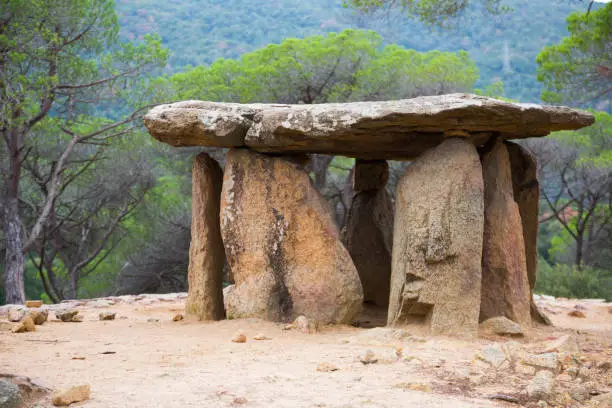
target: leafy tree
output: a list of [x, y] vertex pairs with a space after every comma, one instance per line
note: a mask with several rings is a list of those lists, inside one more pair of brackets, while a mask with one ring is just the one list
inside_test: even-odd
[[593, 112], [597, 121], [593, 126], [572, 132], [559, 132], [548, 138], [528, 141], [528, 145], [538, 158], [542, 197], [546, 205], [548, 213], [541, 218], [541, 223], [556, 219], [563, 228], [563, 233], [552, 240], [551, 252], [565, 252], [572, 248], [573, 254], [572, 262], [579, 270], [585, 265], [605, 266], [597, 264], [598, 250], [602, 242], [610, 243], [610, 230], [612, 226], [612, 115], [602, 112]]
[[[127, 135], [137, 125], [143, 105], [134, 87], [142, 81], [141, 75], [144, 71], [163, 66], [167, 53], [161, 46], [159, 38], [150, 35], [139, 45], [118, 42], [118, 26], [113, 0], [59, 0], [55, 1], [35, 0], [25, 2], [17, 0], [2, 0], [0, 10], [0, 129], [4, 142], [0, 148], [0, 215], [5, 243], [4, 288], [5, 302], [22, 303], [25, 299], [23, 279], [26, 254], [36, 246], [55, 211], [57, 202], [69, 184], [79, 177], [83, 159], [73, 159], [74, 150], [86, 145], [89, 149], [87, 160], [96, 158], [96, 152], [112, 138]], [[28, 226], [23, 218], [21, 186], [24, 164], [32, 148], [31, 141], [37, 134], [45, 138], [53, 135], [61, 146], [54, 159], [49, 160], [51, 167], [45, 180], [45, 192], [40, 202], [34, 203], [36, 215]], [[112, 118], [94, 117], [103, 109], [113, 114]], [[109, 110], [112, 103], [126, 108]]]
[[599, 102], [602, 109], [611, 109], [610, 101], [612, 94], [612, 3], [608, 3], [605, 7], [598, 10], [582, 13], [573, 13], [567, 19], [569, 35], [558, 44], [545, 47], [537, 57], [538, 68], [537, 77], [545, 86], [542, 96], [543, 100], [556, 103], [560, 102], [572, 104], [588, 104], [594, 107]]
[[409, 16], [417, 19], [427, 24], [442, 27], [448, 24], [450, 20], [456, 17], [469, 7], [475, 3], [484, 7], [488, 14], [499, 14], [510, 9], [504, 5], [503, 0], [437, 0], [348, 0], [347, 4], [353, 6], [358, 10], [366, 13], [381, 9], [386, 9], [399, 8], [406, 12]]

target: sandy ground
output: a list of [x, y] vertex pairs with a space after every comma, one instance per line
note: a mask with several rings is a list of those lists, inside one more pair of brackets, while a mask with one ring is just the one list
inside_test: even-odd
[[[583, 364], [594, 368], [606, 361], [612, 362], [612, 314], [609, 305], [598, 301], [538, 299], [540, 306], [547, 312], [556, 327], [536, 327], [526, 337], [511, 339], [491, 335], [469, 340], [461, 340], [412, 332], [400, 340], [390, 339], [391, 329], [370, 329], [347, 326], [322, 327], [317, 334], [306, 334], [296, 330], [284, 330], [284, 325], [254, 319], [213, 322], [171, 321], [174, 314], [183, 312], [185, 294], [113, 298], [61, 305], [75, 307], [86, 317], [83, 323], [61, 323], [51, 311], [49, 321], [32, 333], [14, 334], [9, 331], [0, 332], [0, 372], [30, 377], [36, 382], [52, 389], [59, 389], [81, 384], [91, 384], [92, 399], [72, 406], [95, 407], [473, 407], [498, 407], [519, 405], [488, 398], [498, 393], [520, 397], [531, 377], [517, 374], [509, 369], [487, 369], [474, 358], [485, 346], [517, 340], [527, 350], [538, 350], [560, 335], [571, 333], [580, 343]], [[612, 387], [608, 372], [592, 378], [598, 393], [609, 392]], [[371, 326], [381, 319], [380, 313], [371, 313], [360, 319], [360, 326]], [[358, 357], [369, 349], [380, 360], [376, 363], [364, 365]], [[118, 312], [115, 321], [98, 321], [100, 311]], [[230, 340], [237, 331], [243, 331], [249, 339], [245, 344], [234, 343]], [[339, 370], [331, 372], [316, 371], [320, 363], [329, 363]], [[570, 317], [566, 314], [577, 307], [587, 318]], [[45, 397], [37, 406], [51, 407], [50, 397]], [[259, 333], [265, 334], [269, 340], [256, 341], [252, 338]], [[575, 401], [564, 406], [581, 406]]]

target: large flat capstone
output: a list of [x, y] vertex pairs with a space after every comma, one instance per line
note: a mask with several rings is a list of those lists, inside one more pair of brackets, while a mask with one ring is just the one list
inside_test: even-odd
[[580, 129], [591, 124], [595, 121], [590, 113], [565, 107], [512, 103], [470, 94], [451, 94], [393, 101], [300, 105], [262, 104], [239, 104], [196, 101], [187, 101], [157, 106], [146, 115], [144, 121], [149, 133], [159, 140], [173, 146], [249, 147], [256, 151], [274, 153], [322, 153], [369, 159], [411, 159], [438, 145], [450, 137], [464, 137], [476, 145], [484, 144], [492, 135], [507, 139], [547, 136], [552, 131]]

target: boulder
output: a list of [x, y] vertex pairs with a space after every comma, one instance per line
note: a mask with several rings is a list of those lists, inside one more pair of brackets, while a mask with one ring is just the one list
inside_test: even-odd
[[298, 163], [288, 158], [268, 156], [243, 149], [231, 149], [226, 164], [221, 201], [221, 232], [229, 265], [235, 282], [234, 287], [226, 292], [227, 318], [258, 317], [274, 321], [291, 321], [300, 314], [322, 323], [349, 323], [360, 309], [364, 297], [358, 274], [348, 252], [342, 244], [330, 209], [326, 201], [313, 186], [307, 174]]
[[421, 156], [408, 167], [397, 186], [393, 247], [393, 257], [388, 319], [388, 324], [401, 324], [415, 321], [426, 322], [434, 333], [475, 335], [477, 331], [480, 300], [481, 263], [483, 228], [483, 185], [482, 170], [477, 151], [469, 141], [453, 137]]
[[18, 408], [22, 406], [22, 399], [19, 387], [11, 382], [0, 379], [0, 407], [5, 408]]
[[485, 192], [485, 206], [484, 241], [482, 257], [482, 281], [480, 317], [481, 321], [498, 316], [504, 316], [517, 323], [524, 329], [531, 327], [530, 307], [532, 298], [528, 277], [521, 218], [519, 208], [514, 199], [511, 171], [508, 149], [500, 138], [487, 146], [490, 150], [484, 152], [482, 157]]
[[219, 211], [223, 174], [219, 164], [206, 153], [201, 153], [195, 158], [192, 174], [192, 217], [188, 277], [188, 297], [186, 303], [186, 313], [194, 316], [201, 320], [219, 320], [225, 317], [222, 286], [225, 255], [220, 229]]
[[36, 325], [41, 325], [47, 321], [49, 312], [48, 309], [44, 308], [41, 308], [30, 311], [30, 316]]
[[59, 310], [55, 313], [57, 318], [63, 322], [69, 322], [73, 321], [73, 318], [77, 316], [79, 312], [77, 310], [71, 309], [67, 309], [63, 310]]
[[550, 320], [539, 309], [533, 299], [533, 292], [537, 277], [537, 262], [538, 258], [537, 241], [539, 222], [539, 203], [540, 195], [539, 182], [537, 176], [537, 164], [535, 156], [518, 144], [506, 141], [510, 162], [514, 198], [518, 206], [521, 219], [525, 251], [527, 274], [532, 297], [530, 307], [531, 318], [541, 324], [551, 325]]
[[174, 146], [192, 146], [247, 147], [262, 152], [285, 153], [317, 153], [334, 154], [367, 159], [412, 159], [452, 137], [467, 137], [472, 143], [479, 145], [486, 141], [492, 133], [500, 135], [503, 139], [545, 136], [552, 131], [578, 129], [593, 123], [594, 119], [590, 113], [563, 107], [511, 103], [482, 96], [466, 94], [450, 94], [391, 101], [291, 105], [281, 104], [259, 104], [245, 105], [196, 101], [185, 101], [156, 107], [146, 115], [144, 121], [149, 133], [159, 140]]
[[355, 190], [343, 234], [343, 239], [358, 272], [363, 289], [365, 302], [381, 306], [387, 306], [389, 301], [393, 224], [393, 205], [385, 187], [388, 176], [388, 167], [386, 162], [371, 163], [357, 160], [354, 171], [353, 186]]
[[54, 406], [67, 406], [73, 403], [84, 401], [90, 398], [90, 385], [81, 385], [67, 389], [54, 392], [52, 396], [52, 402]]
[[14, 333], [18, 333], [31, 332], [36, 331], [36, 329], [34, 321], [31, 316], [26, 316], [23, 320], [12, 327], [11, 331]]
[[16, 306], [18, 307], [13, 307], [8, 310], [8, 320], [11, 322], [19, 322], [25, 317], [27, 313], [27, 309], [26, 309], [22, 306]]

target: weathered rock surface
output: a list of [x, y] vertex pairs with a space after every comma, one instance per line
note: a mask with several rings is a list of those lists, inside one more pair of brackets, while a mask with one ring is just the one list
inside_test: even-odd
[[223, 291], [222, 284], [225, 253], [221, 236], [219, 212], [223, 173], [218, 163], [205, 153], [201, 153], [196, 158], [193, 165], [191, 242], [190, 246], [188, 280], [189, 291], [186, 306], [186, 313], [195, 316], [200, 320], [219, 320], [224, 318]]
[[72, 309], [68, 309], [66, 310], [62, 310], [56, 311], [56, 317], [63, 322], [71, 322], [77, 316], [79, 312], [76, 310]]
[[11, 382], [0, 379], [0, 407], [5, 408], [17, 408], [21, 407], [22, 403], [22, 398], [20, 392], [19, 387]]
[[22, 320], [26, 315], [27, 313], [27, 309], [26, 309], [21, 306], [22, 307], [13, 307], [8, 310], [8, 320], [11, 322], [18, 322]]
[[30, 312], [30, 316], [36, 325], [41, 325], [47, 321], [49, 312], [48, 309], [44, 308], [38, 308], [40, 309], [35, 309]]
[[483, 227], [483, 185], [482, 170], [478, 154], [472, 144], [463, 139], [452, 138], [422, 155], [408, 167], [397, 186], [390, 301], [388, 319], [388, 324], [400, 324], [415, 321], [427, 321], [433, 333], [472, 334], [477, 333], [480, 302], [481, 264]]
[[491, 332], [496, 334], [503, 335], [508, 335], [519, 336], [523, 334], [520, 325], [503, 316], [498, 316], [486, 320], [480, 325], [483, 330]]
[[485, 189], [485, 208], [484, 241], [482, 259], [482, 294], [480, 314], [481, 321], [498, 316], [504, 316], [520, 324], [523, 329], [531, 327], [530, 306], [532, 297], [528, 278], [521, 218], [519, 208], [514, 199], [510, 162], [506, 145], [499, 138], [492, 146], [490, 151], [483, 153], [483, 170]]
[[73, 403], [84, 401], [90, 398], [90, 385], [80, 385], [65, 390], [61, 390], [53, 393], [52, 398], [52, 402], [54, 406], [67, 406]]
[[387, 306], [389, 301], [391, 266], [393, 224], [393, 205], [385, 187], [388, 176], [388, 166], [386, 162], [380, 162], [374, 163], [357, 160], [354, 170], [353, 187], [355, 191], [352, 201], [343, 235], [344, 242], [358, 271], [363, 288], [365, 302], [381, 306]]
[[264, 152], [293, 152], [338, 154], [347, 156], [374, 159], [414, 158], [450, 137], [465, 137], [477, 145], [484, 143], [494, 131], [504, 139], [544, 136], [552, 131], [578, 129], [592, 124], [594, 120], [591, 114], [569, 108], [509, 103], [481, 96], [465, 94], [451, 94], [394, 101], [304, 105], [259, 104], [249, 105], [195, 101], [189, 101], [157, 106], [145, 116], [145, 124], [151, 135], [161, 141], [174, 146], [192, 146], [247, 147]]
[[363, 298], [361, 282], [349, 254], [340, 241], [338, 231], [327, 203], [312, 185], [308, 176], [297, 163], [285, 158], [267, 156], [244, 149], [234, 149], [229, 152], [224, 177], [221, 201], [221, 232], [229, 265], [236, 285], [226, 292], [227, 315], [231, 318], [244, 317], [258, 317], [274, 321], [291, 321], [301, 314], [322, 323], [349, 322], [360, 309]]
[[548, 371], [539, 371], [529, 384], [526, 390], [529, 397], [534, 400], [546, 400], [551, 397], [554, 384], [554, 378], [552, 373]]
[[[540, 190], [537, 175], [537, 162], [533, 155], [519, 144], [508, 142], [506, 144], [509, 155], [511, 170], [514, 198], [518, 206], [521, 218], [526, 261], [527, 274], [532, 296], [537, 278], [537, 262], [538, 256], [537, 245]], [[530, 307], [532, 319], [540, 323], [550, 325], [550, 320], [541, 312], [532, 298]]]
[[116, 312], [111, 312], [105, 311], [107, 312], [103, 312], [99, 313], [99, 320], [102, 321], [106, 321], [115, 320], [116, 314]]
[[26, 316], [22, 321], [13, 326], [11, 330], [14, 333], [34, 332], [36, 329], [34, 321], [31, 316]]

